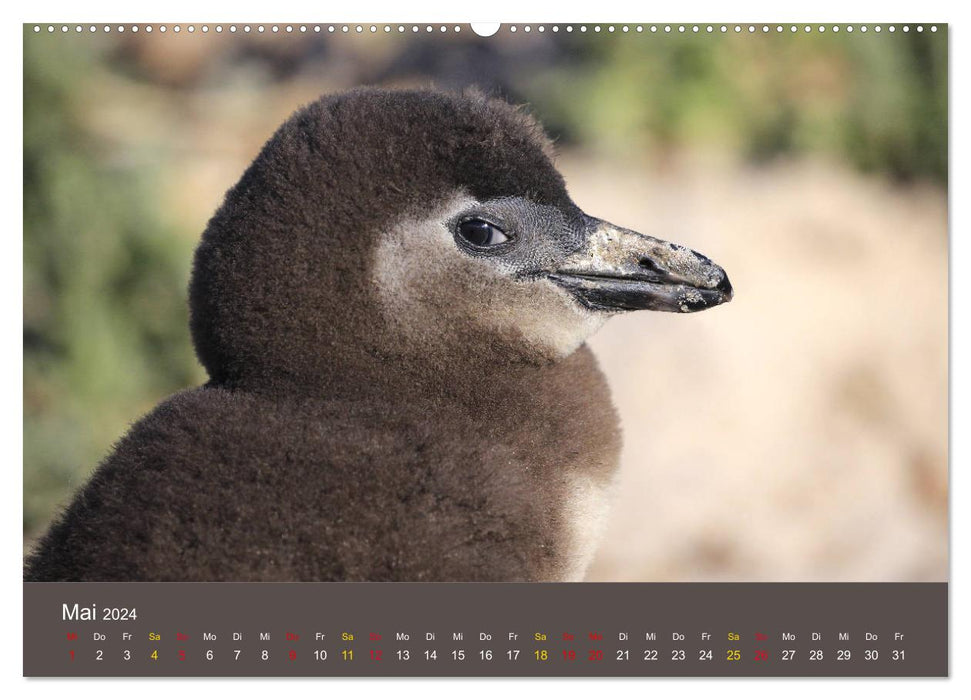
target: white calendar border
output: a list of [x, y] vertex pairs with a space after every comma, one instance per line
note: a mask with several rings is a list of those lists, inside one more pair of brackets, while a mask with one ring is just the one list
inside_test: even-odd
[[[749, 21], [851, 23], [951, 22], [951, 123], [969, 122], [969, 29], [950, 2], [927, 0], [918, 3], [893, 0], [853, 7], [844, 0], [815, 0], [811, 3], [783, 5], [768, 0], [727, 3], [704, 2], [649, 5], [620, 0], [602, 0], [556, 12], [537, 0], [483, 0], [461, 4], [447, 0], [357, 2], [344, 5], [305, 2], [221, 3], [175, 0], [151, 7], [124, 2], [30, 2], [4, 11], [3, 61], [4, 87], [19, 99], [5, 99], [2, 116], [7, 138], [0, 140], [0, 160], [4, 165], [2, 196], [6, 210], [18, 213], [9, 224], [2, 262], [2, 354], [3, 442], [9, 456], [4, 467], [2, 590], [9, 605], [9, 623], [0, 634], [3, 685], [20, 697], [42, 700], [49, 698], [150, 698], [177, 695], [190, 697], [230, 692], [240, 700], [264, 700], [268, 695], [318, 693], [395, 698], [492, 698], [497, 694], [541, 694], [565, 700], [609, 693], [621, 696], [644, 693], [733, 698], [784, 694], [788, 698], [809, 698], [821, 694], [878, 693], [883, 698], [911, 698], [916, 695], [967, 697], [971, 687], [971, 644], [965, 639], [971, 634], [969, 568], [958, 547], [951, 551], [951, 680], [789, 679], [569, 679], [409, 680], [387, 679], [160, 679], [154, 682], [123, 679], [97, 680], [24, 680], [22, 676], [22, 431], [22, 205], [22, 123], [22, 23], [28, 21], [155, 22], [161, 19], [188, 22], [234, 21], [429, 22], [505, 21], [523, 23], [631, 21], [676, 22]], [[968, 233], [952, 237], [951, 257], [952, 307], [952, 356], [971, 356], [967, 310], [969, 304]], [[955, 128], [950, 137], [951, 231], [959, 231], [968, 220], [969, 135]], [[951, 538], [966, 545], [971, 536], [968, 495], [960, 469], [951, 469]], [[968, 360], [951, 367], [952, 426], [970, 425]], [[969, 432], [956, 430], [950, 447], [951, 463], [969, 466]]]

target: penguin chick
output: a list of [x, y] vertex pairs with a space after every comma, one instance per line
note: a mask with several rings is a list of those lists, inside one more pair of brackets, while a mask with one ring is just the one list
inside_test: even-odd
[[541, 126], [520, 110], [477, 94], [359, 89], [321, 99], [297, 112], [274, 134], [211, 219], [196, 253], [190, 290], [191, 330], [197, 354], [212, 379], [206, 385], [172, 396], [135, 424], [41, 541], [25, 567], [27, 580], [326, 581], [543, 581], [582, 579], [606, 516], [606, 490], [617, 465], [620, 445], [618, 422], [605, 381], [584, 341], [610, 316], [627, 310], [698, 311], [730, 300], [733, 291], [723, 270], [699, 253], [589, 217], [571, 201]]

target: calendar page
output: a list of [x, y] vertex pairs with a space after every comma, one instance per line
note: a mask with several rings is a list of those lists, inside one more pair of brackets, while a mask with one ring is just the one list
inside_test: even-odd
[[483, 24], [89, 23], [23, 25], [23, 520], [24, 676], [37, 677], [390, 677], [948, 676], [948, 421], [948, 25], [941, 23], [579, 23]]

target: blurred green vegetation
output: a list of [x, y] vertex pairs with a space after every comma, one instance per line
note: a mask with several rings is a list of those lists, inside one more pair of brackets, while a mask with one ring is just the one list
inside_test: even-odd
[[27, 534], [44, 525], [56, 507], [104, 455], [107, 446], [122, 435], [127, 425], [164, 396], [199, 379], [188, 335], [185, 297], [191, 241], [183, 241], [164, 230], [164, 217], [153, 209], [152, 173], [136, 172], [113, 160], [77, 117], [84, 84], [100, 69], [91, 55], [69, 42], [46, 44], [41, 51], [36, 42], [24, 41], [24, 527]]
[[[448, 43], [449, 57], [465, 55], [469, 70], [459, 79], [432, 37], [396, 38], [382, 54], [366, 48], [379, 37], [333, 37], [335, 49], [313, 37], [258, 37], [92, 36], [36, 37], [25, 27], [24, 60], [24, 533], [36, 534], [132, 422], [167, 394], [205, 379], [190, 348], [185, 301], [191, 251], [199, 231], [175, 230], [174, 218], [160, 208], [159, 182], [181, 177], [177, 160], [164, 163], [165, 153], [140, 152], [140, 123], [128, 121], [128, 138], [110, 142], [111, 126], [92, 127], [91, 86], [107, 83], [163, 105], [180, 96], [205, 94], [230, 104], [234, 89], [293, 106], [312, 98], [326, 75], [328, 89], [408, 79], [457, 88], [468, 82], [527, 103], [564, 148], [580, 148], [607, 158], [641, 158], [657, 164], [669, 150], [718, 148], [755, 163], [776, 157], [820, 153], [899, 180], [921, 178], [947, 184], [947, 31], [915, 33], [706, 34], [517, 35], [487, 40], [464, 34]], [[252, 116], [207, 106], [192, 112], [193, 122], [155, 130], [192, 147], [228, 118], [258, 123]], [[407, 53], [418, 42], [425, 42], [433, 51]], [[259, 143], [244, 143], [238, 149], [251, 154]], [[206, 194], [204, 206], [215, 208], [219, 200]], [[252, 129], [264, 139], [273, 127]]]
[[530, 96], [538, 114], [567, 140], [620, 157], [648, 149], [656, 152], [676, 148], [712, 147], [734, 151], [756, 162], [776, 156], [818, 152], [849, 161], [863, 170], [882, 172], [896, 179], [927, 178], [945, 183], [947, 178], [947, 31], [857, 33], [774, 33], [766, 35], [733, 34], [698, 35], [674, 33], [645, 36], [633, 34], [577, 37], [580, 58], [548, 74], [528, 76], [519, 91]]

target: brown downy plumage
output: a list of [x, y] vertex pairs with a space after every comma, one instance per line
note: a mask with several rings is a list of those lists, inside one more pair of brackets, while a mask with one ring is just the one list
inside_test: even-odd
[[573, 203], [552, 163], [552, 147], [537, 123], [520, 110], [477, 94], [360, 89], [322, 99], [297, 112], [275, 133], [212, 218], [196, 254], [190, 292], [192, 339], [212, 381], [169, 398], [133, 426], [42, 540], [27, 563], [26, 580], [353, 580], [524, 581], [582, 578], [604, 517], [606, 490], [616, 466], [620, 444], [617, 418], [603, 377], [583, 340], [611, 314], [630, 309], [693, 311], [727, 301], [732, 291], [724, 272], [701, 254], [590, 218]]

